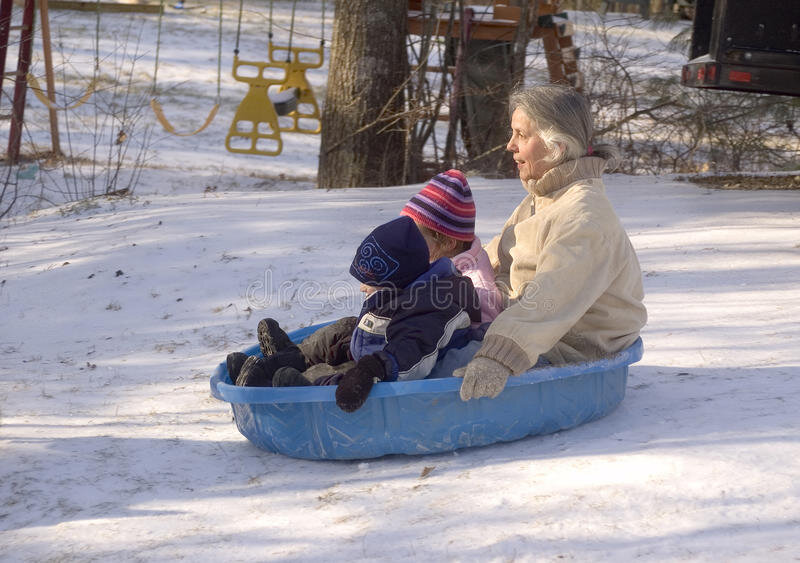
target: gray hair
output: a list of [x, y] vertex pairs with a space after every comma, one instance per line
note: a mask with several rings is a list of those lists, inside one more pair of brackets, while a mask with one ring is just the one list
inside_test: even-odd
[[606, 170], [611, 171], [617, 168], [620, 160], [620, 151], [616, 146], [605, 144], [596, 145], [591, 142], [593, 134], [593, 121], [589, 101], [572, 87], [555, 84], [546, 84], [524, 88], [517, 88], [511, 93], [509, 101], [509, 115], [519, 108], [529, 118], [536, 128], [545, 145], [551, 152], [554, 166], [587, 155], [590, 145], [592, 149], [592, 156], [597, 156], [606, 160]]

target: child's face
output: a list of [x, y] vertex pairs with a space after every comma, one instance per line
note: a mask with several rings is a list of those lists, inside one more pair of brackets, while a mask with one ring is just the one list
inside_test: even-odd
[[367, 297], [368, 297], [376, 291], [378, 289], [376, 287], [361, 283], [360, 287], [360, 291], [364, 293], [366, 298]]

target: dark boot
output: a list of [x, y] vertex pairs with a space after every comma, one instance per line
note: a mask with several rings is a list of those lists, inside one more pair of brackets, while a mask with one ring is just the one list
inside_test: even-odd
[[296, 349], [286, 349], [280, 352], [267, 357], [253, 356], [248, 357], [242, 366], [236, 381], [236, 385], [243, 386], [262, 386], [260, 387], [272, 386], [272, 380], [275, 373], [278, 369], [287, 366], [299, 370], [305, 370], [305, 359], [301, 353]]
[[307, 379], [300, 371], [292, 367], [280, 367], [274, 374], [272, 382], [273, 387], [311, 386], [312, 382]]
[[280, 368], [289, 366], [301, 372], [306, 369], [306, 358], [295, 345], [269, 356], [264, 357], [264, 361], [273, 374]]
[[226, 360], [227, 373], [232, 384], [235, 384], [237, 378], [245, 361], [249, 357], [245, 354], [240, 352], [234, 352], [227, 355]]
[[265, 318], [258, 323], [257, 332], [259, 344], [262, 354], [266, 357], [295, 346], [283, 329], [279, 326], [278, 322], [271, 318]]
[[275, 370], [268, 367], [263, 358], [256, 356], [249, 356], [244, 362], [238, 375], [235, 381], [235, 385], [240, 386], [272, 387], [272, 378]]

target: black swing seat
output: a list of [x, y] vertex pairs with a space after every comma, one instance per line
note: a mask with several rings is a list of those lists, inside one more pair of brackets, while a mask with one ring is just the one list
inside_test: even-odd
[[297, 109], [298, 101], [300, 94], [300, 90], [296, 87], [292, 87], [274, 94], [270, 93], [269, 96], [273, 104], [276, 113], [281, 116], [287, 115]]

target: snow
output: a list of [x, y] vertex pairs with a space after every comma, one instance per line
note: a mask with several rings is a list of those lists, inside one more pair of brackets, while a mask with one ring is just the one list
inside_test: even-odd
[[[94, 199], [18, 215], [0, 223], [0, 514], [1, 561], [122, 560], [262, 561], [267, 560], [500, 560], [793, 561], [800, 557], [800, 363], [799, 340], [800, 206], [795, 191], [711, 191], [668, 177], [607, 175], [606, 189], [642, 261], [649, 321], [643, 332], [645, 358], [631, 368], [626, 398], [610, 416], [572, 430], [448, 454], [343, 462], [298, 460], [258, 450], [236, 431], [229, 406], [209, 396], [208, 377], [227, 352], [253, 345], [258, 319], [274, 315], [289, 329], [357, 312], [361, 297], [346, 270], [356, 245], [374, 225], [394, 217], [421, 185], [324, 191], [311, 189], [319, 139], [300, 135], [274, 160], [225, 153], [221, 140], [228, 122], [224, 119], [190, 139], [167, 138], [132, 197]], [[478, 208], [478, 236], [488, 242], [523, 195], [518, 181], [469, 177]], [[277, 178], [279, 173], [310, 178], [299, 183]], [[94, 24], [89, 15], [75, 15], [75, 23]]]

